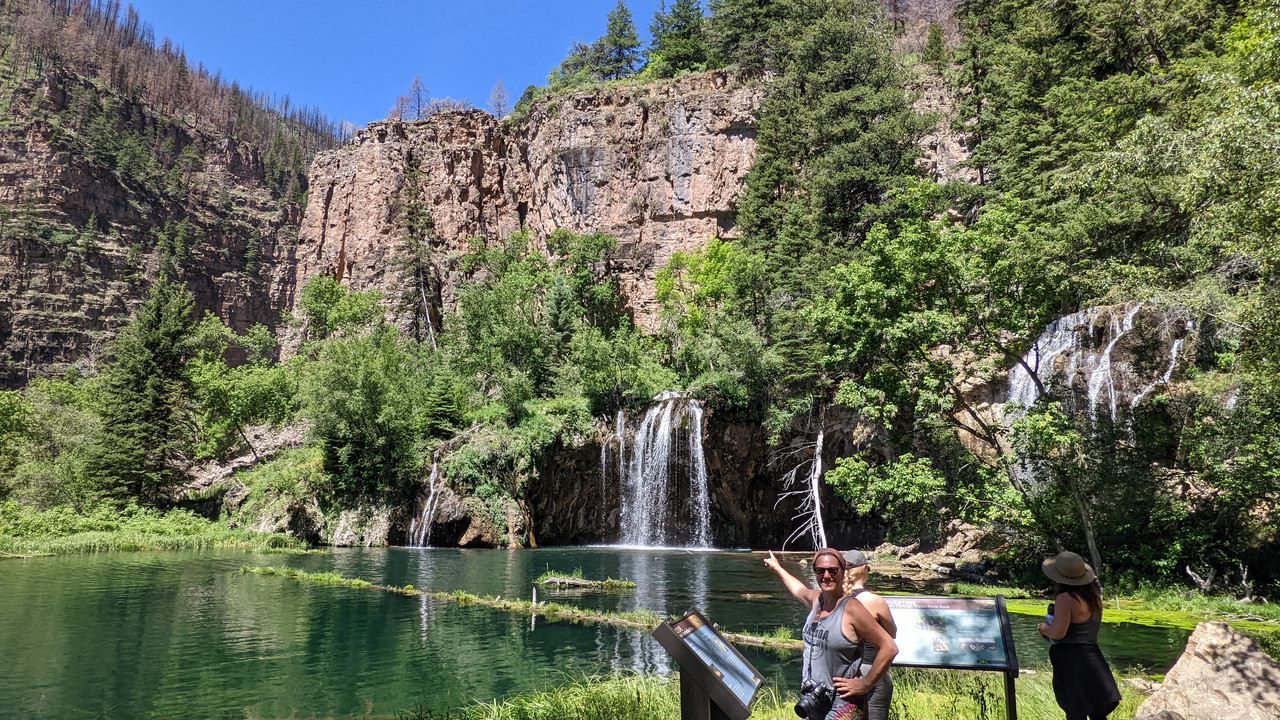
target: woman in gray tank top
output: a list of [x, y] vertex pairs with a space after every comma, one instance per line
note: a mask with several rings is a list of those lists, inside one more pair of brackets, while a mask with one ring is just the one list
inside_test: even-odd
[[[784, 569], [771, 551], [763, 563], [777, 573], [793, 596], [811, 609], [801, 633], [804, 640], [803, 688], [814, 687], [812, 692], [803, 692], [798, 707], [811, 708], [808, 717], [829, 720], [849, 720], [866, 717], [866, 695], [886, 671], [897, 653], [896, 643], [859, 602], [851, 602], [842, 594], [845, 564], [840, 552], [830, 548], [821, 548], [814, 554], [813, 567], [819, 588], [811, 588]], [[858, 638], [875, 644], [879, 650], [870, 668], [860, 668], [863, 644], [850, 638]], [[829, 707], [825, 701], [828, 697], [832, 699]]]

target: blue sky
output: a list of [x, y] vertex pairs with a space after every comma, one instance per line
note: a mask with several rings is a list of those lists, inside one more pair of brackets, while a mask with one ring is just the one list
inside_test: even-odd
[[[382, 118], [415, 77], [420, 76], [433, 97], [467, 98], [484, 108], [496, 79], [501, 78], [513, 103], [527, 84], [544, 84], [547, 72], [562, 60], [574, 39], [590, 42], [603, 34], [607, 15], [617, 0], [448, 0], [371, 0], [360, 2], [329, 0], [131, 0], [143, 20], [153, 25], [157, 41], [166, 36], [184, 48], [190, 63], [203, 62], [207, 68], [254, 90], [290, 96], [294, 104], [317, 106], [334, 120], [345, 119], [360, 125]], [[661, 0], [626, 0], [642, 40], [648, 42], [648, 26]]]

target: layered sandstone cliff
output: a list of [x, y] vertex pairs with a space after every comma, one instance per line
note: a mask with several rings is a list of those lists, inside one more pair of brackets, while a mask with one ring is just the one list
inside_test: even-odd
[[[524, 118], [504, 123], [481, 111], [444, 114], [419, 122], [388, 121], [370, 124], [349, 146], [317, 156], [311, 171], [311, 198], [300, 228], [297, 255], [298, 286], [320, 273], [330, 273], [355, 289], [381, 288], [389, 295], [396, 293], [397, 277], [391, 260], [404, 237], [403, 210], [409, 201], [421, 202], [433, 218], [435, 250], [443, 257], [462, 252], [471, 236], [495, 242], [525, 226], [534, 238], [544, 238], [557, 228], [612, 234], [619, 240], [616, 261], [623, 267], [624, 290], [639, 321], [651, 327], [656, 317], [652, 279], [676, 250], [696, 250], [710, 238], [730, 233], [734, 225], [734, 201], [755, 154], [754, 117], [762, 91], [760, 83], [742, 82], [721, 71], [650, 85], [616, 85], [550, 98], [535, 104]], [[446, 277], [441, 298], [447, 307], [461, 275]], [[410, 166], [421, 174], [415, 189], [405, 176]]]

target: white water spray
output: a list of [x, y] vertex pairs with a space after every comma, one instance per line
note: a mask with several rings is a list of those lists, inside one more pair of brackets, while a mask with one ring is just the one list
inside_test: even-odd
[[683, 393], [667, 391], [656, 397], [657, 404], [649, 409], [627, 448], [621, 431], [623, 420], [619, 419], [619, 460], [622, 496], [620, 544], [648, 547], [678, 545], [706, 548], [711, 546], [709, 493], [702, 439], [703, 410], [699, 402]]
[[430, 536], [435, 514], [439, 501], [441, 484], [439, 475], [438, 452], [433, 457], [430, 473], [427, 481], [428, 489], [428, 494], [422, 505], [422, 510], [418, 517], [411, 520], [409, 531], [409, 546], [414, 547], [429, 547]]
[[1112, 351], [1116, 344], [1133, 326], [1133, 321], [1139, 310], [1143, 307], [1143, 302], [1138, 302], [1119, 322], [1113, 315], [1109, 326], [1111, 337], [1089, 377], [1088, 388], [1089, 411], [1096, 417], [1096, 410], [1105, 386], [1110, 412], [1110, 417], [1114, 422], [1116, 414], [1116, 392], [1114, 375], [1112, 371]]
[[1174, 341], [1171, 346], [1169, 363], [1165, 371], [1161, 377], [1153, 381], [1146, 386], [1137, 394], [1133, 398], [1130, 403], [1130, 408], [1136, 408], [1143, 398], [1159, 385], [1166, 384], [1170, 381], [1176, 366], [1180, 350], [1184, 340], [1182, 337]]

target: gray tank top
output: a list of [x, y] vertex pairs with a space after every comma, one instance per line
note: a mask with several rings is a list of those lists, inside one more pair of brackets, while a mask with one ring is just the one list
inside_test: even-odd
[[[821, 597], [812, 607], [802, 631], [804, 645], [803, 658], [803, 679], [832, 686], [834, 676], [852, 677], [857, 675], [856, 667], [860, 663], [863, 643], [850, 641], [844, 634], [842, 625], [845, 603], [851, 598], [847, 596], [840, 600], [829, 614], [820, 619], [815, 619], [821, 605]], [[850, 670], [850, 664], [855, 668]]]

